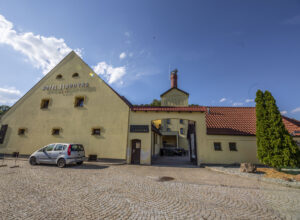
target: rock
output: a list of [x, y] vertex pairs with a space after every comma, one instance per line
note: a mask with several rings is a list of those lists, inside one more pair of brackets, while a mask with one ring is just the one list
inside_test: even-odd
[[254, 164], [248, 163], [241, 163], [240, 166], [240, 172], [252, 173], [256, 172], [256, 166]]
[[300, 174], [296, 175], [295, 176], [294, 178], [295, 180], [300, 182]]
[[286, 177], [282, 177], [282, 179], [286, 181], [290, 182], [294, 181], [290, 178]]

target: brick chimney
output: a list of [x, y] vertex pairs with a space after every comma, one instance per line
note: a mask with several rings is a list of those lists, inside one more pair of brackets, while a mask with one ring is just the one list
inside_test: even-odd
[[171, 88], [177, 88], [177, 74], [178, 70], [176, 69], [172, 71], [171, 74], [171, 78], [170, 76], [171, 80]]

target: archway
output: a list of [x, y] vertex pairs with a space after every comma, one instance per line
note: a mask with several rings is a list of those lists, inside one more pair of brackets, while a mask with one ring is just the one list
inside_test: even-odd
[[197, 165], [197, 152], [196, 129], [196, 121], [179, 118], [161, 118], [163, 119], [151, 120], [151, 164], [156, 165], [174, 165], [179, 166], [190, 165], [192, 164]]
[[[127, 156], [127, 162], [131, 164], [131, 150], [132, 140], [137, 139], [141, 140], [140, 164], [151, 165], [153, 161], [155, 163], [153, 156], [159, 155], [163, 142], [162, 138], [156, 136], [152, 133], [158, 133], [152, 129], [160, 130], [157, 127], [153, 128], [153, 122], [157, 120], [174, 119], [187, 121], [186, 131], [183, 131], [187, 137], [188, 135], [186, 147], [187, 146], [188, 164], [192, 160], [193, 163], [200, 165], [202, 153], [201, 149], [206, 145], [206, 135], [205, 112], [203, 108], [183, 107], [178, 107], [174, 108], [170, 107], [161, 107], [157, 108], [151, 107], [137, 107], [131, 109], [129, 121], [129, 126]], [[178, 148], [182, 144], [178, 139]], [[181, 131], [178, 129], [177, 133]], [[192, 146], [194, 150], [190, 149]], [[166, 137], [164, 140], [167, 142]], [[160, 143], [160, 146], [156, 145]]]

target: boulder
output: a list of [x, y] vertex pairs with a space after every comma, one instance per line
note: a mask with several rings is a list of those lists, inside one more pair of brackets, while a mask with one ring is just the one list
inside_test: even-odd
[[297, 174], [294, 178], [295, 180], [300, 182], [300, 174]]
[[256, 172], [256, 166], [254, 164], [248, 163], [241, 163], [240, 166], [240, 172], [252, 173]]

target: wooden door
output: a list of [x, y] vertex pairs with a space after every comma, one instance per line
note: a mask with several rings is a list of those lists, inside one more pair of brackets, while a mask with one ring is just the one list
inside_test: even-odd
[[141, 140], [135, 139], [136, 140], [132, 140], [132, 145], [131, 160], [131, 164], [140, 164], [140, 158], [141, 144]]

